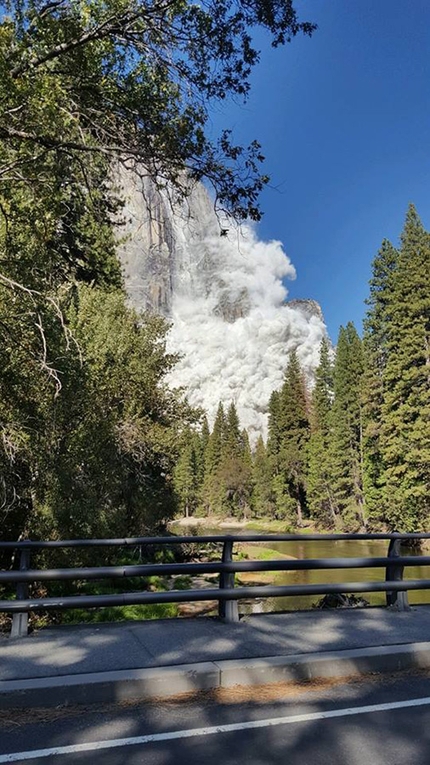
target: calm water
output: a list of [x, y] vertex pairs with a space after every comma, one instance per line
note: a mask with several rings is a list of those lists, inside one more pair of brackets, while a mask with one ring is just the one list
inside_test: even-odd
[[[274, 542], [263, 542], [262, 546], [278, 550], [282, 553], [299, 559], [331, 557], [383, 557], [387, 556], [388, 541], [347, 541], [310, 541]], [[364, 581], [381, 581], [385, 579], [385, 568], [374, 568], [372, 569], [358, 569], [295, 571], [280, 573], [276, 578], [276, 585], [288, 585]], [[293, 596], [244, 602], [239, 605], [241, 613], [254, 612], [292, 610], [310, 608], [319, 600], [320, 596]], [[416, 566], [405, 568], [404, 579], [413, 579], [430, 578], [430, 567]], [[409, 591], [409, 603], [414, 604], [423, 604], [430, 603], [430, 590]], [[199, 527], [198, 534], [244, 534], [252, 532], [241, 529], [218, 529]], [[385, 593], [363, 593], [363, 597], [372, 605], [385, 605]], [[405, 550], [404, 555], [414, 555], [410, 550]], [[184, 534], [188, 532], [182, 527], [179, 533]]]

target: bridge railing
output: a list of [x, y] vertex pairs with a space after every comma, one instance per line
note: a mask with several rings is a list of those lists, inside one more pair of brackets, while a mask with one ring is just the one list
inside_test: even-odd
[[[408, 590], [430, 589], [430, 579], [403, 579], [404, 568], [410, 566], [430, 566], [430, 556], [401, 555], [401, 545], [414, 540], [430, 539], [430, 533], [415, 533], [363, 534], [258, 534], [195, 536], [147, 537], [116, 539], [45, 541], [22, 540], [18, 542], [0, 542], [0, 550], [12, 550], [15, 555], [15, 568], [0, 572], [0, 584], [16, 584], [16, 599], [0, 600], [0, 612], [13, 614], [11, 637], [20, 637], [28, 633], [28, 614], [34, 612], [143, 604], [174, 603], [217, 600], [219, 604], [219, 616], [228, 622], [239, 621], [238, 600], [249, 599], [346, 593], [385, 592], [387, 605], [402, 610], [408, 610]], [[145, 547], [190, 544], [220, 544], [220, 561], [192, 563], [148, 563], [136, 565], [40, 569], [30, 569], [31, 552], [59, 548]], [[29, 598], [29, 584], [47, 581], [81, 581], [138, 577], [209, 574], [219, 574], [219, 586], [215, 588], [150, 592], [146, 590], [104, 595], [76, 595], [60, 597]], [[363, 557], [261, 560], [233, 560], [235, 543], [264, 542], [318, 542], [339, 540], [387, 540], [389, 544], [386, 557]], [[321, 584], [289, 585], [235, 586], [235, 574], [245, 572], [277, 572], [346, 569], [385, 568], [385, 581], [342, 582]]]

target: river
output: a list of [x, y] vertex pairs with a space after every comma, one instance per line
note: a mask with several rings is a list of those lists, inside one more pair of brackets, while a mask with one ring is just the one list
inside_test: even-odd
[[[262, 545], [298, 559], [330, 557], [383, 557], [387, 556], [388, 540], [375, 540], [365, 541], [359, 540], [319, 541], [301, 541], [265, 542]], [[385, 579], [385, 569], [381, 568], [359, 569], [325, 570], [279, 572], [274, 583], [278, 585], [320, 584], [325, 583], [364, 581], [380, 581]], [[239, 603], [240, 613], [285, 611], [311, 608], [319, 600], [319, 596], [292, 596], [279, 598], [270, 598]], [[224, 529], [199, 526], [197, 534], [202, 535], [246, 534], [255, 533], [241, 528], [232, 528]], [[405, 579], [415, 579], [430, 578], [430, 568], [418, 565], [406, 568], [404, 574]], [[430, 590], [408, 592], [410, 604], [430, 604]], [[372, 605], [385, 605], [385, 593], [363, 593], [363, 597]], [[176, 527], [175, 534], [196, 533], [196, 528], [189, 529]], [[404, 555], [414, 555], [413, 551], [405, 550]]]

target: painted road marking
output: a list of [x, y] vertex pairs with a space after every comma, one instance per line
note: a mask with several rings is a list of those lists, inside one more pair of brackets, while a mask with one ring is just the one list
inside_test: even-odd
[[203, 736], [284, 725], [364, 714], [430, 705], [430, 697], [416, 698], [403, 701], [325, 711], [230, 724], [138, 736], [126, 738], [92, 742], [21, 752], [0, 755], [0, 764], [14, 762], [19, 762], [33, 759], [109, 749], [130, 746], [142, 745]]

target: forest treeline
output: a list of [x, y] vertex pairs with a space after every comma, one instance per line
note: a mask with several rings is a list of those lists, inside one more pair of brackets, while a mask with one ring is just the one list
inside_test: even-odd
[[[372, 529], [429, 530], [430, 481], [430, 238], [412, 205], [408, 211], [398, 249], [385, 240], [374, 261], [362, 340], [351, 322], [340, 329], [335, 351], [327, 339], [322, 342], [314, 381], [306, 380], [295, 352], [290, 357], [281, 389], [271, 394], [267, 440], [260, 437], [251, 449], [247, 432], [241, 429], [234, 401], [225, 410], [221, 402], [211, 433], [205, 416], [189, 407], [180, 391], [171, 391], [163, 380], [177, 360], [164, 349], [168, 324], [160, 317], [139, 315], [127, 306], [110, 228], [76, 213], [73, 235], [104, 249], [104, 259], [97, 266], [82, 257], [78, 279], [64, 279], [68, 266], [47, 237], [45, 220], [37, 258], [31, 252], [34, 220], [7, 233], [9, 252], [22, 252], [24, 237], [35, 268], [49, 257], [51, 290], [44, 295], [30, 288], [25, 292], [19, 282], [19, 270], [29, 266], [16, 257], [11, 285], [0, 287], [0, 324], [3, 332], [0, 348], [0, 516], [2, 538], [25, 536], [74, 537], [147, 534], [178, 514], [279, 519], [292, 529], [310, 518], [321, 528], [345, 530]], [[10, 198], [9, 215], [21, 212], [21, 199]]]
[[312, 385], [305, 378], [296, 353], [291, 354], [281, 390], [273, 392], [270, 402], [267, 443], [260, 437], [252, 453], [246, 432], [241, 431], [234, 402], [226, 411], [220, 403], [211, 434], [205, 420], [200, 430], [190, 430], [174, 471], [175, 488], [182, 513], [213, 514], [285, 520], [291, 528], [300, 527], [307, 517], [322, 528], [354, 531], [360, 529], [430, 530], [430, 235], [423, 227], [415, 208], [410, 205], [398, 249], [385, 239], [374, 261], [362, 340], [351, 322], [340, 329], [335, 352], [326, 338], [321, 344], [320, 362]]

